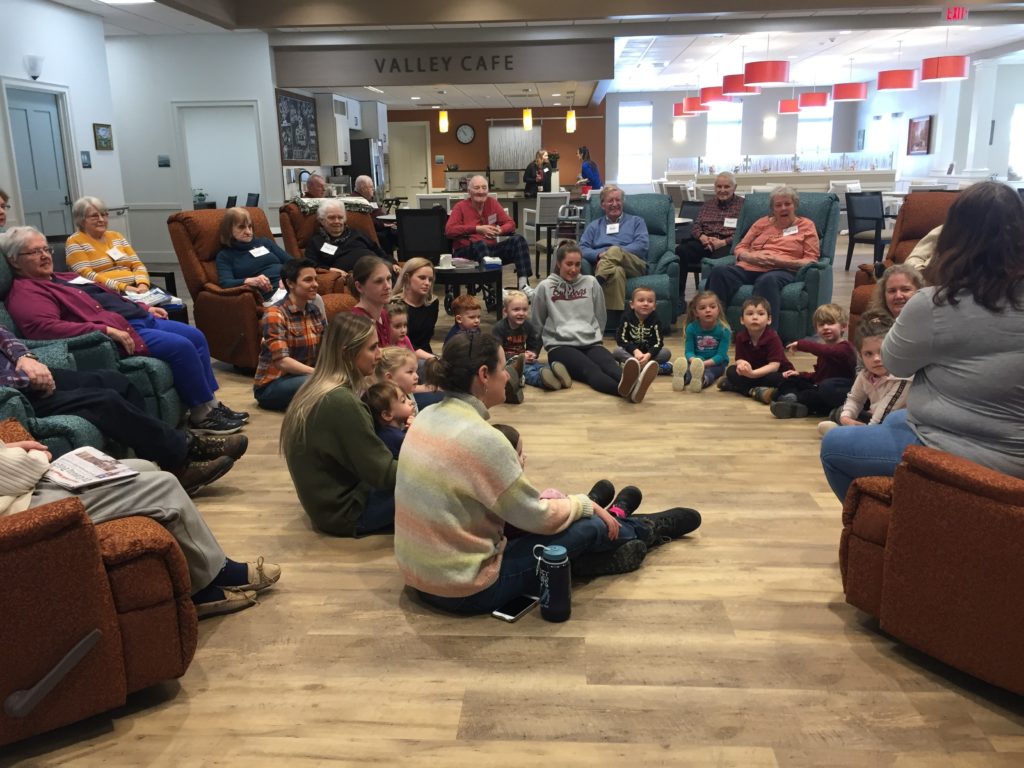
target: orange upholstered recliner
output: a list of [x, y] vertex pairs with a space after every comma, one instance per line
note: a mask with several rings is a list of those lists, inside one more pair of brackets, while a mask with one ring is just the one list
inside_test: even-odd
[[893, 477], [858, 478], [851, 486], [844, 505], [839, 559], [846, 601], [879, 619], [881, 629], [901, 641], [963, 671], [1019, 694], [1024, 694], [1024, 665], [1021, 654], [1024, 620], [1024, 482], [961, 458], [923, 446], [908, 447]]
[[[182, 676], [191, 662], [197, 645], [197, 623], [187, 566], [175, 539], [160, 525], [147, 517], [134, 517], [93, 525], [78, 498], [63, 500], [0, 518], [0, 618], [0, 647], [4, 651], [0, 669], [0, 745], [11, 743], [125, 704], [126, 695], [162, 681]], [[0, 423], [0, 438], [6, 442], [31, 439], [16, 421]]]
[[[956, 198], [958, 191], [922, 191], [909, 193], [899, 211], [892, 233], [892, 238], [883, 263], [884, 268], [903, 263], [920, 240], [934, 228], [944, 223], [948, 209]], [[860, 316], [867, 308], [875, 288], [876, 280], [873, 270], [874, 264], [861, 264], [855, 276], [855, 285], [851, 298], [849, 327], [852, 335]]]

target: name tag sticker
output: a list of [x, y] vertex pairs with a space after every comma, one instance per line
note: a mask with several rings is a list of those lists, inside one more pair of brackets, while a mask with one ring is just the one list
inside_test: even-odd
[[488, 216], [487, 222], [489, 225], [493, 225], [496, 223], [497, 219], [497, 215], [496, 214], [492, 214]]
[[722, 225], [726, 228], [736, 229], [737, 225], [737, 220], [736, 216], [731, 218], [725, 218]]
[[799, 230], [798, 226], [794, 225], [783, 230], [782, 234], [785, 236], [795, 235], [798, 234]]
[[93, 281], [81, 276], [78, 276], [67, 282], [74, 285], [86, 285], [93, 284]]
[[117, 247], [113, 247], [106, 252], [109, 257], [115, 261], [125, 260], [131, 258]]
[[606, 226], [606, 234], [616, 234], [619, 232], [620, 224], [618, 223], [608, 223]]
[[338, 249], [338, 246], [325, 242], [321, 247], [320, 251], [328, 255], [334, 255]]
[[253, 257], [257, 257], [269, 254], [269, 250], [265, 247], [259, 245], [258, 247], [251, 249], [250, 252]]

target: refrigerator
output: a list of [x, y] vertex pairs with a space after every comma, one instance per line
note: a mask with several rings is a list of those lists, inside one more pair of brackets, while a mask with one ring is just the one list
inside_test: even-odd
[[356, 177], [360, 175], [366, 175], [373, 179], [375, 188], [378, 195], [382, 195], [386, 188], [386, 181], [384, 171], [384, 162], [380, 139], [352, 139], [351, 144], [352, 164], [345, 167], [346, 174], [351, 176], [354, 182]]

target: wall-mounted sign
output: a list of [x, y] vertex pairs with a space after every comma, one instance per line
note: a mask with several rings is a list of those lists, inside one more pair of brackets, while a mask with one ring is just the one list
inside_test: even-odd
[[965, 6], [948, 6], [943, 9], [942, 19], [948, 23], [953, 23], [966, 22], [968, 18], [968, 8]]
[[614, 77], [614, 42], [610, 41], [580, 43], [491, 45], [471, 46], [457, 45], [416, 48], [318, 48], [312, 46], [274, 50], [277, 87], [290, 88], [324, 88], [370, 84], [377, 85], [429, 85], [441, 83], [547, 82], [555, 73], [559, 81], [610, 79]]

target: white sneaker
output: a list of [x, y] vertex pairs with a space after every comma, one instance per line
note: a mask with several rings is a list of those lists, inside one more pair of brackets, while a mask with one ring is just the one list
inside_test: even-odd
[[685, 376], [688, 369], [688, 364], [685, 357], [678, 357], [673, 362], [673, 375], [672, 387], [673, 391], [681, 392], [685, 390]]
[[701, 358], [693, 358], [690, 363], [690, 369], [691, 380], [686, 391], [698, 393], [702, 391], [704, 371], [705, 367], [704, 362]]

